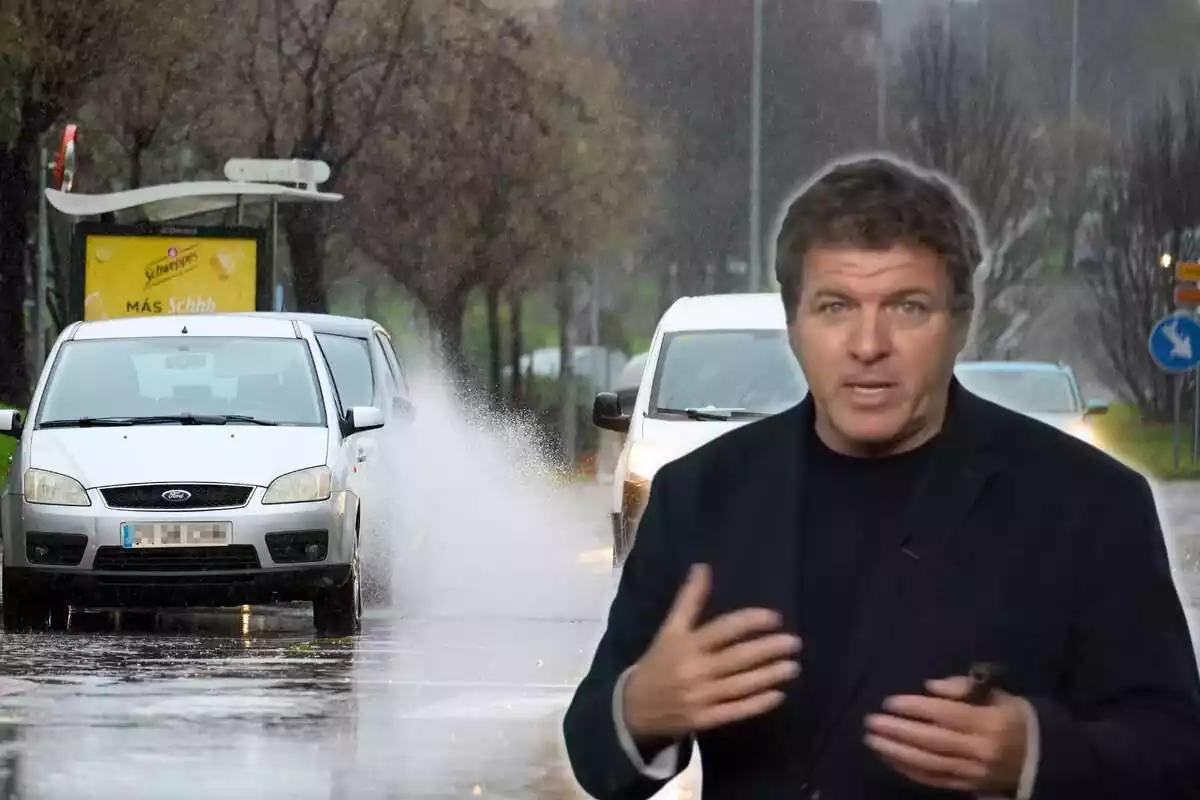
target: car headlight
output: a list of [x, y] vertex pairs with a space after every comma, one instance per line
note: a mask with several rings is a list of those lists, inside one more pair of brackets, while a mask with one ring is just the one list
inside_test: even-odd
[[90, 506], [90, 500], [85, 489], [79, 481], [66, 475], [39, 469], [27, 469], [23, 477], [23, 489], [24, 499], [26, 503], [68, 506]]
[[280, 476], [269, 485], [262, 500], [262, 504], [279, 504], [323, 501], [331, 496], [332, 478], [331, 470], [326, 466], [320, 466], [300, 470]]
[[629, 479], [641, 482], [650, 482], [659, 469], [665, 464], [672, 460], [672, 455], [663, 448], [648, 441], [640, 441], [631, 445], [627, 462]]

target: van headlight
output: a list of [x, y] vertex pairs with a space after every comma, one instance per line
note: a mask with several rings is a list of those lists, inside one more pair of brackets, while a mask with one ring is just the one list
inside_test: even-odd
[[650, 441], [643, 440], [633, 443], [630, 448], [627, 464], [630, 480], [650, 482], [661, 467], [672, 460], [671, 454], [665, 449]]
[[318, 466], [296, 471], [278, 477], [269, 485], [262, 500], [262, 504], [280, 504], [323, 501], [330, 497], [332, 484], [332, 472], [327, 466]]
[[85, 489], [79, 481], [66, 475], [49, 471], [30, 468], [23, 475], [23, 492], [25, 503], [70, 506], [90, 506], [90, 500]]
[[1099, 441], [1091, 427], [1085, 423], [1081, 422], [1071, 424], [1067, 428], [1067, 432], [1080, 439], [1096, 447], [1100, 447]]

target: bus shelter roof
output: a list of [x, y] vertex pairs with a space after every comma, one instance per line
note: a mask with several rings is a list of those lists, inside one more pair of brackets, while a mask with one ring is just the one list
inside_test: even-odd
[[343, 199], [343, 195], [268, 183], [215, 180], [166, 184], [103, 194], [78, 194], [46, 189], [46, 197], [51, 206], [65, 215], [76, 218], [97, 217], [111, 214], [119, 222], [168, 222], [198, 215], [237, 207], [240, 202], [247, 206], [274, 200], [280, 203], [337, 203]]

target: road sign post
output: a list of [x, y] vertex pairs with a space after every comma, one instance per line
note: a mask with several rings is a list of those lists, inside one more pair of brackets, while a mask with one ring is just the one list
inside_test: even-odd
[[[1194, 309], [1200, 306], [1200, 263], [1182, 261], [1175, 264], [1174, 277], [1174, 302], [1177, 307]], [[1170, 260], [1164, 260], [1164, 264], [1170, 264]]]
[[1191, 461], [1194, 463], [1200, 460], [1200, 368], [1191, 372], [1193, 383], [1192, 433]]
[[1181, 443], [1181, 396], [1183, 385], [1182, 376], [1200, 367], [1200, 323], [1191, 312], [1179, 311], [1165, 317], [1152, 328], [1148, 341], [1148, 348], [1151, 357], [1161, 370], [1175, 375], [1173, 403], [1174, 419], [1174, 458], [1175, 470], [1179, 469]]
[[1176, 266], [1175, 274], [1176, 280], [1186, 282], [1200, 282], [1200, 262], [1179, 262]]

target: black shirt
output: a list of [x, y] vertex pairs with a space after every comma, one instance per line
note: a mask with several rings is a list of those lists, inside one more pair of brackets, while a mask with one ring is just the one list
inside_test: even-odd
[[802, 639], [800, 691], [805, 739], [811, 738], [841, 669], [844, 656], [854, 631], [845, 621], [856, 617], [868, 579], [889, 531], [901, 524], [921, 478], [936, 449], [937, 439], [906, 453], [875, 459], [849, 457], [831, 450], [814, 433], [806, 455], [805, 483], [799, 530], [798, 632]]

